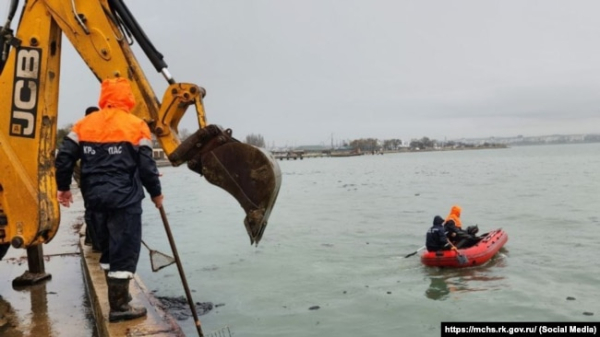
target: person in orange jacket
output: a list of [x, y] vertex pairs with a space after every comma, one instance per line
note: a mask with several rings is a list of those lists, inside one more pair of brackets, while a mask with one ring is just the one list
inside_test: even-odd
[[445, 226], [448, 237], [453, 244], [458, 248], [471, 245], [479, 241], [475, 234], [479, 231], [477, 226], [469, 226], [466, 231], [462, 229], [462, 223], [460, 217], [462, 210], [461, 206], [456, 205], [452, 205], [450, 212], [445, 221], [444, 228]]
[[462, 225], [460, 219], [460, 215], [462, 210], [460, 206], [454, 204], [451, 208], [450, 212], [446, 218], [444, 224], [445, 230], [447, 234], [448, 239], [452, 242], [452, 244], [456, 245], [460, 239], [459, 237], [462, 231], [461, 227]]
[[100, 110], [86, 116], [75, 124], [61, 145], [55, 161], [57, 189], [57, 198], [60, 204], [68, 208], [73, 201], [70, 185], [76, 161], [81, 160], [81, 192], [101, 251], [100, 265], [106, 274], [110, 309], [109, 321], [114, 322], [146, 316], [147, 310], [143, 307], [135, 307], [128, 304], [130, 299], [129, 284], [135, 273], [141, 248], [142, 220], [142, 200], [145, 196], [144, 188], [157, 208], [162, 207], [163, 196], [156, 163], [152, 156], [152, 146], [151, 133], [146, 122], [130, 113], [135, 105], [135, 101], [130, 82], [124, 78], [113, 78], [102, 81], [99, 103]]
[[446, 217], [445, 222], [448, 222], [449, 220], [453, 220], [455, 225], [458, 229], [462, 229], [462, 223], [460, 219], [460, 217], [462, 209], [461, 207], [457, 205], [453, 205], [451, 208], [449, 215]]

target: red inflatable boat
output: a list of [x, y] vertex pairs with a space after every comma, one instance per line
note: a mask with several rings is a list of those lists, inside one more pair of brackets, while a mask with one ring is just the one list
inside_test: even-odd
[[445, 267], [462, 268], [480, 265], [491, 259], [504, 245], [508, 239], [507, 234], [501, 229], [496, 229], [480, 236], [481, 240], [472, 247], [458, 249], [458, 253], [454, 250], [448, 250], [433, 252], [426, 251], [421, 256], [421, 261], [424, 265], [429, 266]]

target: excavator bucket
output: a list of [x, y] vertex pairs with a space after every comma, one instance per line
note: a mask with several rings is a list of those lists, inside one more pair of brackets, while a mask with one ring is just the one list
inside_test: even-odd
[[262, 237], [281, 185], [281, 171], [275, 158], [267, 151], [257, 147], [240, 142], [232, 137], [230, 128], [224, 131], [215, 125], [209, 125], [186, 139], [169, 157], [172, 163], [176, 165], [186, 161], [191, 170], [204, 176], [207, 181], [225, 190], [237, 200], [246, 213], [244, 222], [251, 244], [258, 244]]

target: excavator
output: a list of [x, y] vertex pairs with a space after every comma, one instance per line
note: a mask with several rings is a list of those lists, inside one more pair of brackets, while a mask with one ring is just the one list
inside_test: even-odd
[[[243, 222], [252, 244], [258, 244], [262, 237], [281, 185], [281, 173], [276, 160], [268, 151], [236, 140], [231, 131], [215, 124], [207, 124], [203, 100], [207, 91], [196, 84], [176, 82], [168, 70], [162, 54], [156, 49], [124, 2], [120, 0], [24, 0], [17, 28], [13, 30], [11, 25], [21, 0], [10, 0], [7, 20], [0, 28], [0, 154], [0, 260], [11, 246], [28, 250], [50, 242], [58, 231], [60, 220], [54, 165], [56, 145], [62, 38], [66, 37], [98, 80], [123, 76], [130, 81], [137, 103], [132, 113], [145, 121], [173, 166], [185, 164], [208, 181], [230, 193], [239, 203], [246, 215]], [[161, 101], [155, 94], [131, 47], [136, 42], [156, 70], [169, 83]], [[198, 130], [185, 140], [180, 138], [178, 125], [189, 106], [194, 106], [199, 126]]]

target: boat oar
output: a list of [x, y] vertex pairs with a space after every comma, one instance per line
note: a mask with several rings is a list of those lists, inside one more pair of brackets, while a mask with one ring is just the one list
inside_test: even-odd
[[405, 258], [407, 258], [417, 254], [420, 251], [426, 248], [426, 246], [423, 246], [421, 247], [417, 250], [416, 251], [406, 255]]
[[201, 323], [198, 317], [194, 303], [191, 295], [180, 259], [176, 248], [174, 239], [172, 235], [168, 221], [163, 207], [162, 205], [159, 209], [163, 224], [165, 228], [168, 238], [175, 260], [181, 279], [192, 314], [195, 321], [195, 325], [199, 336], [202, 337], [204, 336], [203, 331], [202, 333]]
[[464, 255], [462, 255], [456, 247], [456, 246], [451, 243], [449, 239], [448, 242], [457, 255], [456, 257], [459, 264], [463, 265], [468, 263], [468, 258]]

